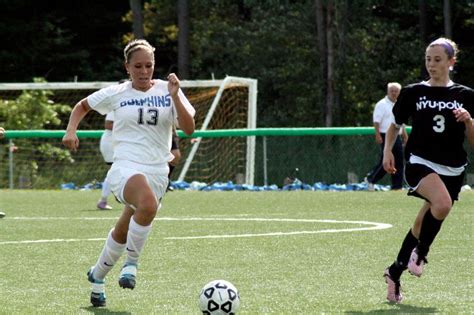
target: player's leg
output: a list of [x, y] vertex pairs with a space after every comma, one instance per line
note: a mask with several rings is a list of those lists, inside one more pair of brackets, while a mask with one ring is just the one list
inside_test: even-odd
[[410, 259], [408, 266], [410, 273], [416, 276], [421, 276], [423, 269], [430, 247], [439, 231], [444, 220], [448, 215], [452, 207], [453, 201], [445, 184], [442, 180], [439, 175], [435, 173], [432, 173], [423, 178], [416, 190], [417, 193], [430, 201], [430, 207], [421, 218], [418, 218], [418, 224], [421, 219], [421, 225], [419, 231], [419, 243], [412, 253]]
[[128, 226], [130, 219], [133, 214], [133, 209], [126, 205], [122, 214], [115, 226], [109, 233], [106, 242], [96, 263], [87, 273], [88, 279], [92, 284], [91, 302], [95, 307], [100, 306], [105, 306], [106, 297], [105, 294], [105, 278], [107, 274], [113, 267], [119, 259], [125, 250]]
[[412, 252], [415, 249], [419, 242], [418, 240], [420, 232], [421, 222], [426, 212], [430, 207], [430, 203], [425, 201], [418, 214], [413, 227], [409, 230], [404, 239], [396, 259], [384, 272], [384, 276], [388, 285], [387, 298], [389, 301], [399, 303], [402, 299], [400, 279], [402, 274], [407, 268]]
[[156, 215], [159, 203], [154, 192], [150, 186], [146, 177], [142, 174], [138, 174], [133, 176], [128, 180], [124, 190], [124, 198], [126, 202], [134, 206], [135, 211], [129, 222], [128, 231], [126, 239], [126, 249], [127, 255], [125, 263], [121, 271], [119, 281], [119, 285], [124, 288], [134, 289], [136, 282], [136, 277], [138, 260], [151, 230], [152, 222]]
[[416, 218], [413, 226], [406, 235], [396, 259], [396, 261], [389, 267], [390, 273], [394, 277], [398, 279], [401, 275], [403, 271], [407, 269], [408, 263], [412, 252], [419, 243], [419, 239], [422, 222], [426, 212], [430, 209], [431, 205], [429, 202], [425, 201], [422, 206]]
[[112, 207], [107, 203], [108, 197], [111, 193], [111, 189], [108, 177], [108, 173], [104, 180], [102, 185], [101, 196], [101, 197], [97, 204], [97, 208], [103, 210], [112, 210]]
[[367, 181], [369, 190], [374, 190], [373, 185], [383, 178], [384, 177], [386, 173], [383, 167], [383, 155], [384, 141], [380, 146], [380, 151], [379, 158], [377, 163], [373, 168], [367, 175], [365, 179]]
[[396, 259], [395, 261], [389, 268], [390, 273], [393, 278], [399, 279], [405, 269], [406, 271], [409, 260], [412, 251], [418, 244], [419, 231], [421, 226], [421, 221], [423, 217], [426, 212], [430, 207], [430, 203], [425, 201], [423, 205], [420, 210], [413, 227], [409, 230], [404, 239]]
[[[418, 244], [419, 233], [423, 216], [430, 207], [430, 203], [425, 200], [425, 201], [418, 214], [413, 227], [409, 230], [404, 239], [396, 259], [385, 271], [384, 275], [387, 285], [387, 299], [391, 302], [398, 303], [402, 301], [402, 296], [400, 288], [400, 278], [403, 272], [407, 268], [410, 257], [413, 250]], [[420, 182], [425, 175], [430, 173], [433, 170], [415, 167], [408, 162], [406, 170], [406, 174], [407, 182], [410, 187], [410, 192], [417, 188]], [[412, 195], [422, 198], [421, 196], [413, 192]]]
[[107, 274], [112, 268], [121, 256], [125, 250], [129, 222], [134, 212], [132, 208], [126, 205], [121, 216], [118, 220], [115, 226], [109, 233], [104, 247], [94, 267], [94, 276], [96, 279], [103, 280]]

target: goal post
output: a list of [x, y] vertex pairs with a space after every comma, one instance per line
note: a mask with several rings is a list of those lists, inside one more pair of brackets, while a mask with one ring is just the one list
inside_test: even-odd
[[[13, 155], [15, 163], [15, 186], [26, 188], [37, 188], [47, 182], [54, 186], [58, 182], [74, 182], [79, 185], [92, 181], [102, 181], [106, 170], [106, 165], [94, 169], [93, 165], [102, 160], [99, 149], [99, 137], [87, 137], [81, 141], [82, 148], [69, 159], [70, 165], [64, 159], [66, 151], [59, 141], [41, 137], [37, 138], [15, 140], [13, 145], [18, 148]], [[195, 121], [197, 131], [229, 129], [255, 129], [257, 118], [257, 79], [228, 76], [220, 80], [181, 80], [182, 90], [196, 110]], [[255, 168], [255, 136], [219, 139], [203, 138], [191, 139], [181, 136], [179, 145], [182, 157], [173, 174], [172, 180], [182, 179], [188, 182], [195, 181], [209, 183], [229, 181], [254, 184]], [[7, 122], [8, 111], [3, 111], [7, 116], [2, 117], [2, 105], [4, 109], [16, 102], [22, 102], [26, 99], [30, 100], [41, 91], [47, 91], [48, 103], [65, 105], [71, 109], [78, 101], [101, 88], [116, 84], [118, 82], [35, 82], [31, 83], [0, 83], [0, 122]], [[81, 131], [101, 131], [104, 127], [104, 116], [92, 110], [84, 119], [79, 127]], [[46, 131], [65, 130], [70, 113], [58, 113], [56, 124], [46, 123], [32, 129], [43, 129]], [[45, 161], [51, 162], [61, 156], [64, 160], [57, 160], [56, 172], [47, 172]], [[0, 187], [4, 186], [8, 174], [0, 162]], [[4, 146], [0, 151], [4, 161], [8, 160], [8, 147]], [[6, 125], [7, 130], [23, 130], [22, 126]], [[40, 145], [48, 147], [41, 152], [37, 149]], [[25, 106], [35, 106], [35, 102], [31, 101]], [[44, 154], [54, 154], [45, 158]], [[27, 97], [21, 96], [27, 93]]]
[[[242, 86], [248, 88], [247, 103], [247, 123], [245, 127], [248, 129], [256, 129], [257, 111], [257, 80], [253, 79], [243, 78], [229, 76], [220, 81], [212, 81], [210, 82], [219, 84], [216, 94], [199, 129], [201, 131], [205, 131], [212, 128], [211, 121], [215, 118], [214, 114], [218, 106], [225, 107], [226, 105], [222, 98], [225, 91], [231, 91], [232, 88]], [[245, 184], [254, 185], [255, 161], [255, 136], [248, 136], [246, 140], [245, 179]], [[192, 145], [188, 155], [186, 156], [184, 164], [179, 175], [178, 181], [185, 181], [189, 169], [199, 149], [202, 138], [196, 138]], [[228, 180], [234, 179], [238, 182], [240, 173], [236, 172], [233, 178], [228, 178]], [[188, 86], [188, 83], [195, 83], [194, 82], [187, 82], [183, 82], [183, 86]], [[238, 106], [245, 106], [244, 100], [241, 100], [242, 104]]]

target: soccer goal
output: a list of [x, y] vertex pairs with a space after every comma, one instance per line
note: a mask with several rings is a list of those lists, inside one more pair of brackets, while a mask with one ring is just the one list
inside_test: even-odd
[[[105, 168], [92, 167], [102, 160], [99, 150], [99, 139], [95, 137], [81, 140], [81, 149], [72, 157], [64, 158], [64, 153], [58, 152], [63, 149], [59, 139], [43, 138], [39, 133], [36, 138], [20, 139], [11, 139], [9, 146], [15, 149], [13, 155], [8, 148], [0, 149], [0, 182], [16, 182], [27, 183], [19, 186], [26, 188], [53, 188], [44, 187], [45, 183], [74, 182], [80, 185], [89, 182], [102, 180]], [[195, 181], [208, 183], [232, 181], [238, 183], [254, 184], [255, 160], [255, 136], [246, 137], [206, 138], [180, 138], [181, 161], [173, 173], [172, 180]], [[221, 80], [182, 80], [181, 85], [185, 94], [196, 109], [196, 130], [202, 131], [206, 130], [246, 128], [251, 129], [256, 128], [257, 104], [257, 80], [229, 76]], [[81, 99], [101, 88], [118, 82], [74, 82], [42, 83], [0, 83], [1, 105], [10, 106], [24, 102], [29, 102], [28, 106], [34, 107], [36, 97], [51, 103], [65, 105], [71, 108]], [[103, 130], [104, 117], [92, 110], [81, 123], [80, 130]], [[54, 124], [46, 123], [30, 129], [65, 130], [69, 113], [58, 113], [59, 123]], [[54, 151], [54, 156], [43, 156], [37, 148], [43, 148], [45, 144], [48, 148], [48, 154]], [[9, 129], [24, 130], [26, 123], [21, 126], [5, 126]], [[45, 165], [45, 160], [54, 164], [54, 172]], [[2, 119], [2, 112], [0, 109], [0, 121], [8, 119]], [[38, 163], [31, 166], [33, 160]]]
[[[247, 128], [252, 129], [256, 128], [257, 110], [257, 80], [253, 79], [234, 77], [229, 76], [222, 80], [198, 81], [183, 81], [183, 88], [187, 96], [196, 109], [196, 130], [204, 131], [205, 130]], [[238, 183], [254, 184], [255, 157], [255, 136], [247, 137], [232, 137], [183, 139], [180, 144], [183, 154], [183, 161], [177, 171], [179, 174], [178, 181], [200, 181], [208, 183], [219, 181], [231, 181]]]

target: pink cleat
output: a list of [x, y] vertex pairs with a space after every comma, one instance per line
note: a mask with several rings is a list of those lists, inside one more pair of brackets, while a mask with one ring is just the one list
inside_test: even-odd
[[412, 252], [407, 266], [410, 273], [411, 274], [417, 277], [419, 277], [422, 275], [423, 271], [424, 264], [428, 262], [427, 261], [425, 257], [419, 255], [418, 250], [416, 247]]
[[102, 201], [100, 199], [97, 205], [97, 208], [101, 210], [110, 210], [114, 209], [112, 207], [108, 205], [106, 201]]
[[388, 267], [384, 272], [384, 277], [387, 284], [387, 300], [391, 303], [399, 303], [402, 301], [403, 297], [401, 293], [401, 288], [400, 281], [398, 280], [394, 280], [391, 276], [389, 272], [389, 271]]

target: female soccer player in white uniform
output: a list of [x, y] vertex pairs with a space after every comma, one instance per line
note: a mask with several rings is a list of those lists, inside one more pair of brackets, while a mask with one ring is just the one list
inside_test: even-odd
[[405, 237], [395, 262], [385, 270], [384, 276], [388, 286], [387, 300], [398, 303], [403, 299], [400, 290], [400, 276], [406, 268], [412, 274], [420, 278], [431, 245], [440, 229], [443, 221], [448, 215], [458, 195], [463, 184], [467, 156], [463, 146], [465, 137], [474, 148], [474, 126], [472, 118], [474, 114], [474, 91], [470, 88], [450, 81], [449, 73], [456, 61], [457, 45], [449, 39], [439, 38], [428, 45], [425, 54], [425, 65], [430, 76], [429, 80], [407, 86], [402, 90], [393, 110], [395, 121], [387, 131], [383, 165], [386, 171], [391, 174], [397, 172], [391, 151], [399, 128], [411, 119], [412, 129], [405, 150], [406, 161], [405, 178], [410, 188], [408, 194], [419, 197], [425, 200], [417, 216], [413, 226]]
[[96, 263], [88, 272], [88, 279], [92, 284], [91, 302], [93, 306], [105, 306], [106, 300], [104, 285], [104, 278], [118, 260], [124, 251], [128, 252], [119, 279], [119, 285], [124, 288], [134, 289], [136, 283], [137, 263], [168, 183], [168, 162], [174, 157], [170, 154], [173, 125], [177, 125], [185, 134], [190, 135], [194, 132], [194, 109], [180, 89], [180, 82], [175, 74], [170, 74], [167, 81], [152, 79], [155, 63], [153, 47], [146, 40], [133, 40], [124, 48], [125, 66], [131, 81], [101, 89], [79, 102], [72, 111], [63, 142], [72, 151], [78, 150], [79, 142], [76, 133], [79, 123], [91, 108], [102, 114], [114, 111], [114, 162], [108, 174], [112, 191], [119, 201], [125, 204], [123, 212], [113, 229], [109, 233], [103, 249]]

